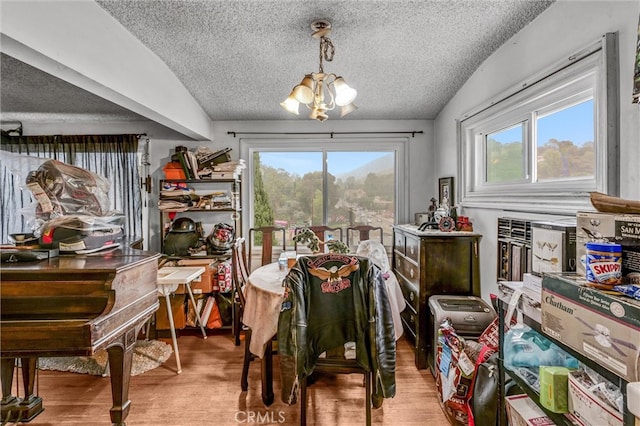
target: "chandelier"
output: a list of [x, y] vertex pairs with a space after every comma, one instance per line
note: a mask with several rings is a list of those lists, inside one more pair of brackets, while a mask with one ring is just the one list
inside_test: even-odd
[[280, 104], [284, 109], [299, 116], [299, 103], [305, 104], [311, 111], [309, 118], [323, 122], [328, 119], [327, 111], [331, 111], [337, 106], [341, 106], [341, 118], [357, 109], [353, 101], [357, 95], [357, 91], [349, 86], [342, 77], [332, 73], [328, 74], [324, 72], [323, 60], [332, 61], [335, 51], [333, 44], [328, 37], [331, 30], [331, 22], [324, 20], [316, 20], [310, 25], [313, 32], [312, 37], [320, 40], [319, 72], [306, 74], [300, 83], [293, 88], [289, 96]]

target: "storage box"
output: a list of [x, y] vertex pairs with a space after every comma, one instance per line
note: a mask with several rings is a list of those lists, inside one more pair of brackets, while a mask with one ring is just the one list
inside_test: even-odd
[[[170, 300], [175, 329], [184, 329], [186, 325], [185, 298], [183, 295], [171, 295]], [[167, 308], [165, 298], [161, 297], [159, 301], [160, 306], [156, 314], [156, 329], [161, 330], [170, 330], [170, 325], [167, 313]]]
[[182, 167], [179, 162], [168, 162], [163, 169], [165, 175], [165, 179], [174, 179], [183, 180], [187, 178]]
[[[215, 276], [217, 273], [217, 261], [210, 259], [183, 259], [178, 261], [178, 266], [202, 266], [205, 268], [205, 272], [198, 278], [191, 282], [192, 293], [195, 294], [209, 293], [213, 291], [213, 284]], [[180, 285], [181, 289], [184, 290], [184, 285]]]
[[505, 397], [507, 404], [507, 410], [510, 426], [555, 426], [555, 424], [535, 403], [531, 398], [526, 395], [515, 395]]
[[568, 381], [569, 369], [561, 366], [540, 366], [539, 371], [540, 390], [539, 395], [540, 402], [542, 406], [555, 413], [564, 413], [568, 412]]
[[623, 416], [580, 383], [576, 375], [580, 373], [570, 372], [568, 381], [569, 389], [569, 398], [568, 402], [569, 408], [569, 412], [582, 424], [586, 426], [623, 426]]
[[638, 369], [640, 362], [640, 302], [631, 298], [612, 295], [600, 290], [585, 286], [587, 282], [574, 276], [547, 276], [543, 276], [542, 304], [542, 327], [543, 332], [589, 358], [628, 381], [640, 380]]
[[532, 222], [532, 273], [539, 275], [543, 273], [548, 273], [571, 272], [576, 270], [576, 220], [565, 220], [567, 221]]
[[640, 284], [640, 215], [593, 212], [578, 212], [576, 216], [577, 221], [576, 240], [576, 246], [577, 272], [581, 277], [585, 277], [586, 246], [587, 242], [612, 242], [622, 245], [622, 265], [623, 283], [635, 282]]

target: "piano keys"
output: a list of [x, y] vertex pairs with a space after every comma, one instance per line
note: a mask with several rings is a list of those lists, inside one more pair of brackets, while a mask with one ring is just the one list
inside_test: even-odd
[[[159, 254], [120, 246], [110, 251], [85, 255], [63, 256], [32, 262], [1, 264], [0, 279], [2, 287], [0, 295], [0, 368], [2, 391], [1, 414], [3, 420], [16, 421], [30, 421], [43, 410], [42, 397], [34, 394], [37, 357], [76, 356], [90, 356], [103, 349], [107, 349], [111, 376], [112, 404], [110, 416], [113, 425], [124, 425], [130, 408], [128, 393], [134, 346], [141, 327], [159, 307], [156, 284]], [[20, 396], [11, 395], [16, 359], [20, 359], [24, 394]]]

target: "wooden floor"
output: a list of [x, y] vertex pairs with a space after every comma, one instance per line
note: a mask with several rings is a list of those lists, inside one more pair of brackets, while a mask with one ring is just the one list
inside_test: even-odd
[[[249, 379], [249, 391], [242, 392], [239, 385], [243, 358], [243, 344], [239, 347], [234, 346], [230, 334], [211, 335], [205, 340], [196, 335], [182, 335], [178, 341], [183, 372], [179, 375], [174, 372], [175, 360], [173, 354], [163, 366], [131, 378], [129, 397], [132, 402], [127, 422], [128, 426], [179, 426], [258, 424], [298, 424], [299, 404], [289, 406], [280, 401], [278, 356], [274, 356], [274, 389], [277, 400], [267, 408], [261, 401], [259, 360], [252, 362]], [[61, 372], [39, 371], [37, 394], [43, 398], [45, 411], [26, 425], [110, 425], [111, 392], [109, 378]], [[372, 411], [372, 423], [378, 425], [423, 425], [440, 426], [448, 423], [438, 403], [434, 379], [428, 370], [417, 370], [409, 343], [402, 338], [398, 342], [396, 378], [397, 394], [393, 399], [386, 399], [382, 407]], [[308, 425], [363, 425], [365, 421], [362, 375], [321, 376], [309, 389]]]

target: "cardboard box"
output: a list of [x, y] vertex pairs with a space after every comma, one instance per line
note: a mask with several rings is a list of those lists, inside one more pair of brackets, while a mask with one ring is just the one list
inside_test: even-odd
[[545, 273], [549, 273], [572, 272], [576, 270], [576, 220], [567, 220], [563, 221], [532, 222], [532, 273], [538, 275]]
[[555, 426], [555, 424], [535, 403], [531, 398], [526, 395], [515, 395], [505, 397], [508, 406], [506, 406], [509, 419], [510, 426]]
[[600, 290], [586, 286], [586, 282], [575, 275], [567, 276], [555, 276], [544, 275], [543, 280], [542, 301], [542, 318], [541, 327], [543, 332], [563, 343], [619, 376], [629, 381], [640, 381], [640, 374], [637, 368], [640, 363], [640, 301], [623, 296], [615, 296]]
[[603, 401], [596, 395], [587, 389], [577, 378], [580, 373], [570, 372], [568, 381], [569, 387], [569, 401], [568, 399], [569, 412], [577, 419], [579, 423], [588, 426], [623, 426], [623, 415]]
[[[217, 273], [217, 261], [210, 259], [185, 259], [177, 261], [179, 266], [202, 266], [205, 268], [205, 272], [198, 278], [191, 282], [192, 294], [198, 294], [209, 293], [213, 291], [213, 285], [215, 276]], [[181, 284], [178, 290], [186, 294], [186, 290], [182, 284]]]
[[576, 255], [577, 263], [576, 271], [581, 277], [585, 277], [586, 246], [587, 242], [610, 242], [622, 245], [622, 265], [623, 283], [634, 282], [640, 283], [640, 215], [593, 212], [578, 212], [576, 216]]
[[555, 413], [564, 413], [568, 412], [568, 381], [569, 369], [561, 366], [539, 366], [539, 378], [540, 386], [539, 399], [542, 406]]
[[[185, 296], [181, 295], [171, 295], [170, 300], [175, 329], [184, 329], [186, 325]], [[170, 330], [170, 325], [167, 313], [167, 308], [165, 298], [161, 297], [159, 301], [160, 306], [156, 314], [156, 329], [161, 330]]]

